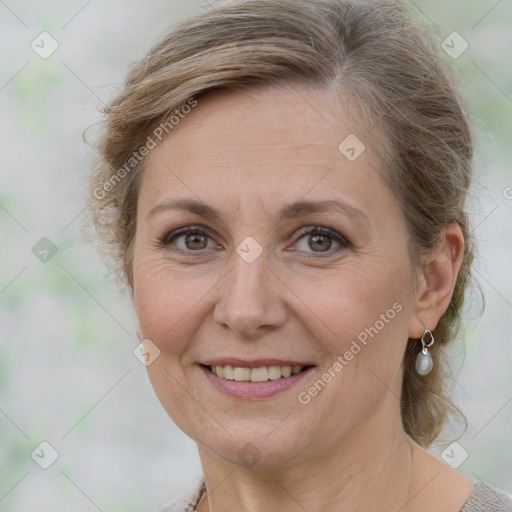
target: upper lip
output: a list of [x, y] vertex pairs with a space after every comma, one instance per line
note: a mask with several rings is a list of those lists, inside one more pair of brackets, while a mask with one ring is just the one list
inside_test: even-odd
[[209, 360], [199, 363], [208, 366], [229, 366], [247, 368], [255, 368], [273, 366], [292, 366], [290, 367], [298, 366], [302, 367], [307, 366], [313, 366], [312, 363], [293, 360], [285, 360], [270, 358], [255, 359], [249, 360], [230, 357], [222, 357]]

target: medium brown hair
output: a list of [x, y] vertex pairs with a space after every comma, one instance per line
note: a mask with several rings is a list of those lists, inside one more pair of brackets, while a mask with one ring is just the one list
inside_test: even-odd
[[409, 343], [405, 353], [401, 408], [404, 429], [419, 445], [428, 446], [434, 441], [451, 413], [460, 412], [449, 398], [446, 376], [449, 370], [445, 349], [456, 333], [473, 256], [473, 245], [465, 209], [465, 198], [471, 180], [473, 144], [467, 113], [455, 85], [455, 74], [443, 61], [426, 28], [417, 23], [402, 2], [387, 0], [235, 0], [202, 13], [179, 24], [132, 67], [121, 91], [106, 110], [104, 129], [97, 146], [99, 157], [89, 187], [91, 220], [102, 243], [101, 248], [121, 277], [132, 287], [133, 247], [139, 189], [144, 160], [134, 159], [134, 154], [146, 145], [156, 127], [189, 102], [217, 89], [244, 89], [260, 85], [295, 84], [339, 90], [340, 99], [356, 104], [368, 122], [368, 135], [381, 146], [386, 180], [399, 201], [407, 223], [411, 256], [416, 265], [437, 246], [443, 227], [457, 222], [462, 229], [465, 241], [464, 257], [451, 302], [434, 331], [435, 343], [431, 349], [435, 367], [428, 376], [419, 376], [413, 367], [420, 347], [417, 341]]

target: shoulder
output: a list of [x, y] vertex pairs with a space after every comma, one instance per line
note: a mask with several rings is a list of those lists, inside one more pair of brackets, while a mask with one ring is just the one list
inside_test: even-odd
[[495, 512], [512, 512], [512, 496], [484, 482], [479, 481], [475, 481], [473, 490], [460, 512], [486, 512], [490, 511]]
[[153, 511], [154, 512], [190, 512], [195, 511], [195, 505], [196, 505], [204, 485], [204, 478], [195, 483], [181, 496], [167, 503], [163, 506]]

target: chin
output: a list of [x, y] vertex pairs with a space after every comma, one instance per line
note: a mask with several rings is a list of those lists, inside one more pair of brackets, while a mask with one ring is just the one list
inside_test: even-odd
[[191, 432], [185, 432], [190, 436], [202, 447], [231, 463], [255, 469], [268, 469], [285, 466], [292, 463], [298, 457], [307, 452], [314, 437], [314, 430], [310, 434], [306, 431], [304, 422], [290, 421], [290, 417], [283, 415], [283, 419], [256, 420], [252, 418], [244, 420], [236, 419], [224, 423], [223, 428], [217, 424], [216, 429], [209, 429], [205, 433], [203, 425], [196, 429], [198, 436]]

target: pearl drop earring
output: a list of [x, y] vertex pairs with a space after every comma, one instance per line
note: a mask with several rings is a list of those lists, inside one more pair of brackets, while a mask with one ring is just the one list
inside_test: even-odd
[[428, 348], [432, 346], [434, 342], [434, 338], [432, 332], [426, 328], [421, 338], [422, 348], [421, 352], [417, 355], [415, 367], [418, 374], [424, 376], [430, 373], [434, 365], [432, 357], [428, 350]]

